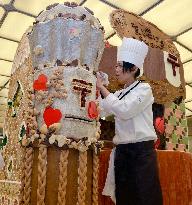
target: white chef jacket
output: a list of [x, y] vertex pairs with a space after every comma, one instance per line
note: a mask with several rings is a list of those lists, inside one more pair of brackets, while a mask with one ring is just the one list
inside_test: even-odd
[[154, 99], [150, 85], [147, 83], [143, 83], [141, 82], [134, 88], [125, 96], [121, 100], [117, 97], [120, 95], [120, 97], [138, 83], [138, 81], [136, 81], [126, 88], [116, 92], [113, 94], [111, 93], [104, 99], [99, 98], [99, 102], [101, 111], [101, 117], [113, 114], [115, 117], [115, 135], [113, 139], [114, 144], [121, 144], [132, 143], [151, 140], [155, 140], [157, 137], [154, 129], [153, 122], [153, 117], [152, 106]]
[[[140, 82], [137, 86], [138, 81], [136, 81], [126, 88], [116, 92], [114, 94], [110, 93], [105, 99], [99, 98], [99, 100], [101, 111], [101, 117], [113, 114], [115, 117], [115, 135], [113, 139], [114, 144], [123, 144], [141, 142], [141, 141], [156, 140], [157, 138], [153, 125], [153, 118], [152, 105], [154, 101], [154, 97], [153, 97], [151, 88], [149, 84]], [[114, 169], [115, 147], [111, 152], [108, 171], [104, 189], [102, 193], [104, 195], [110, 196], [114, 203], [116, 202], [115, 193], [115, 182]], [[120, 100], [118, 99], [124, 94], [132, 88], [133, 88], [129, 93]], [[132, 87], [136, 86], [135, 88]]]

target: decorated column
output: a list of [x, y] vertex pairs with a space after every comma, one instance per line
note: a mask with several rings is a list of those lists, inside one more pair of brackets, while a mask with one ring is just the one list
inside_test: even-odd
[[[6, 187], [9, 180], [15, 186], [13, 180], [17, 181], [17, 193], [14, 197], [18, 204], [26, 205], [30, 204], [45, 205], [61, 204], [94, 205], [98, 203], [97, 195], [98, 181], [98, 154], [101, 146], [98, 141], [100, 134], [99, 113], [96, 101], [96, 78], [94, 74], [97, 71], [104, 47], [104, 35], [103, 28], [90, 10], [86, 8], [81, 7], [74, 3], [67, 3], [63, 4], [55, 4], [47, 7], [45, 11], [41, 12], [37, 18], [35, 23], [24, 35], [18, 48], [14, 61], [10, 85], [8, 107], [5, 122], [4, 132], [7, 139], [7, 143], [4, 147], [4, 154], [6, 165], [4, 172], [0, 174]], [[12, 200], [9, 190], [4, 190], [5, 195]], [[13, 170], [9, 177], [8, 169]], [[14, 172], [17, 178], [12, 177]]]

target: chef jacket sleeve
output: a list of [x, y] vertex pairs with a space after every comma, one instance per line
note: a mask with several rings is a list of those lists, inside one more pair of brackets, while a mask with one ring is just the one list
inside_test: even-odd
[[102, 103], [103, 103], [102, 106], [104, 110], [107, 110], [107, 112], [113, 114], [117, 117], [124, 120], [132, 118], [143, 111], [148, 105], [153, 103], [154, 99], [152, 93], [151, 87], [147, 84], [143, 84], [136, 88], [126, 95], [123, 99], [119, 100], [117, 96], [111, 93], [104, 99]]
[[[113, 114], [110, 109], [106, 106], [105, 107], [105, 103], [106, 99], [102, 99], [100, 95], [98, 98], [99, 102], [100, 112], [100, 118], [106, 117], [112, 115], [113, 115]], [[117, 91], [113, 94], [116, 98], [120, 92], [121, 91]]]

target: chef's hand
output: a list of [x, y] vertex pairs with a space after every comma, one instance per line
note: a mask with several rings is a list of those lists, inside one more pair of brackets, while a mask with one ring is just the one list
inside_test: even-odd
[[97, 78], [96, 85], [99, 90], [103, 89], [101, 88], [104, 87], [103, 82], [103, 80], [100, 74], [98, 72], [96, 76]]
[[103, 80], [100, 74], [98, 72], [96, 78], [97, 76], [97, 80], [96, 84], [98, 91], [99, 89], [104, 98], [106, 98], [110, 93], [105, 87], [103, 84]]

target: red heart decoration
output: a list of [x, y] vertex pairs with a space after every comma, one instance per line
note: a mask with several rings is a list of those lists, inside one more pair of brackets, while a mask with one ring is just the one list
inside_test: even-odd
[[47, 126], [48, 127], [51, 125], [60, 121], [62, 117], [62, 114], [60, 110], [58, 109], [54, 109], [51, 107], [47, 107], [44, 112], [43, 115], [43, 116], [45, 123]]
[[91, 119], [96, 119], [97, 118], [99, 114], [96, 103], [94, 101], [90, 101], [88, 105], [88, 117]]
[[34, 81], [33, 86], [34, 90], [46, 90], [47, 88], [46, 84], [47, 82], [47, 76], [43, 74], [39, 75], [38, 79]]
[[164, 119], [163, 117], [157, 117], [155, 120], [155, 127], [157, 131], [161, 134], [163, 134], [165, 132], [165, 128]]

